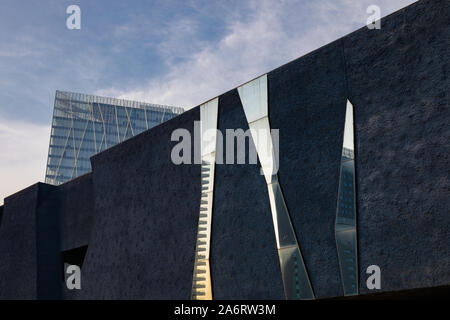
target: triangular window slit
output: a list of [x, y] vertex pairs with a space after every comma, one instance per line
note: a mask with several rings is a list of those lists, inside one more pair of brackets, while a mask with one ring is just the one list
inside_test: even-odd
[[338, 194], [337, 209], [335, 229], [335, 236], [342, 284], [344, 295], [358, 295], [358, 270], [357, 247], [357, 238], [356, 221], [357, 217], [356, 208], [355, 185], [355, 167], [354, 144], [353, 106], [349, 100], [347, 100], [346, 112], [343, 139], [343, 145], [341, 157], [340, 176]]

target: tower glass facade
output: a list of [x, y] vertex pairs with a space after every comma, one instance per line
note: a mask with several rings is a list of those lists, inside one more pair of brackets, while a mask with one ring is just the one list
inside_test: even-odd
[[141, 102], [68, 92], [56, 91], [48, 156], [45, 182], [54, 185], [58, 185], [91, 171], [90, 158], [91, 156], [182, 113], [184, 109], [177, 107], [172, 107]]

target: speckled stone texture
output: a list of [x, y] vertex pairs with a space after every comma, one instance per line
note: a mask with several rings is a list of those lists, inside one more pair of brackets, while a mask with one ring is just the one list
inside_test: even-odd
[[[282, 282], [267, 188], [264, 176], [260, 174], [260, 164], [216, 164], [215, 175], [214, 200], [211, 241], [211, 269], [214, 299], [284, 299]], [[219, 102], [218, 128], [224, 136], [224, 149], [226, 129], [239, 129], [247, 130], [248, 126], [237, 91], [233, 90], [220, 97]], [[234, 163], [237, 163], [237, 153], [235, 144]], [[246, 146], [247, 156], [249, 146], [247, 141]], [[226, 150], [224, 150], [224, 161], [226, 157]]]
[[193, 134], [194, 120], [199, 120], [199, 109], [195, 108], [178, 117], [172, 119], [110, 149], [92, 158], [93, 178], [93, 189], [95, 196], [95, 221], [83, 267], [83, 288], [78, 295], [79, 298], [110, 299], [189, 299], [191, 289], [197, 225], [200, 199], [200, 165], [173, 165], [170, 158], [172, 147], [178, 142], [171, 142], [172, 131], [178, 128], [185, 128]]
[[0, 268], [0, 299], [57, 299], [61, 298], [60, 244], [58, 218], [58, 197], [56, 187], [38, 183], [5, 199], [4, 208], [4, 217], [0, 232], [0, 255], [1, 259]]
[[0, 299], [37, 299], [37, 269], [36, 234], [36, 222], [35, 215], [38, 197], [38, 183], [11, 196], [4, 199], [4, 215], [0, 231]]
[[380, 266], [382, 274], [381, 290], [385, 291], [433, 286], [450, 283], [450, 257], [449, 174], [448, 144], [450, 140], [450, 111], [448, 103], [449, 86], [448, 73], [450, 50], [449, 32], [450, 18], [450, 1], [421, 1], [382, 20], [380, 30], [361, 29], [343, 39], [347, 62], [350, 96], [355, 108], [357, 198], [360, 277], [360, 289], [362, 293], [368, 292], [366, 285], [366, 268], [373, 264]]

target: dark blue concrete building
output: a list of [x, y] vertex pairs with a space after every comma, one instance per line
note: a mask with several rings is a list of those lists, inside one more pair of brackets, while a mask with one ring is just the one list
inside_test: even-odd
[[[195, 121], [201, 120], [204, 104], [92, 157], [92, 172], [58, 186], [38, 183], [7, 198], [0, 210], [0, 299], [190, 299], [193, 295], [194, 270], [208, 270], [213, 299], [277, 299], [294, 298], [310, 291], [315, 299], [355, 295], [361, 297], [374, 292], [394, 293], [401, 290], [448, 287], [450, 283], [449, 151], [449, 47], [450, 3], [446, 0], [421, 0], [383, 19], [381, 30], [363, 28], [264, 75], [257, 88], [268, 108], [262, 119], [273, 128], [279, 129], [279, 169], [270, 182], [261, 172], [266, 163], [260, 159], [257, 164], [215, 164], [213, 198], [207, 201], [200, 196], [204, 190], [203, 164], [174, 164], [171, 160], [172, 149], [177, 143], [170, 138], [174, 130], [184, 128], [194, 136]], [[256, 92], [252, 82], [215, 98], [216, 126], [222, 133], [227, 129], [248, 129], [254, 126], [244, 92]], [[81, 290], [67, 290], [64, 278], [64, 264], [75, 264], [81, 267]], [[353, 152], [343, 150], [346, 109], [350, 102], [353, 108]], [[368, 290], [366, 269], [373, 264], [381, 269], [381, 289]], [[208, 216], [207, 256], [202, 258], [201, 219]], [[291, 246], [283, 246], [284, 234], [294, 239]], [[276, 183], [278, 193], [267, 192]], [[289, 257], [282, 250], [293, 248]]]

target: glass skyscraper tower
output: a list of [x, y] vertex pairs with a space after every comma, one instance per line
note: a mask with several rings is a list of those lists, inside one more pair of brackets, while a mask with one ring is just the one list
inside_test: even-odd
[[183, 112], [183, 108], [158, 105], [121, 99], [109, 98], [70, 92], [56, 91], [48, 156], [45, 182], [54, 185], [58, 185], [91, 171], [90, 160], [91, 156], [148, 129], [174, 117]]

